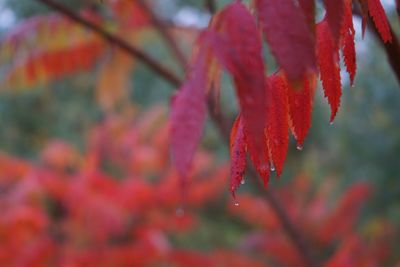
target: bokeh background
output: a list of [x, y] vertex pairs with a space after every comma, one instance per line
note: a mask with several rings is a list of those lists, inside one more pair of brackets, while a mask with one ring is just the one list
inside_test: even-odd
[[[0, 6], [0, 160], [0, 266], [304, 266], [301, 259], [266, 202], [250, 182], [243, 184], [238, 193], [238, 207], [229, 194], [229, 153], [213, 124], [208, 120], [201, 147], [195, 161], [193, 180], [187, 193], [187, 202], [181, 203], [176, 173], [170, 167], [168, 140], [168, 110], [171, 97], [176, 89], [143, 65], [74, 23], [57, 27], [61, 17], [36, 1], [2, 0]], [[358, 70], [354, 87], [350, 87], [347, 74], [342, 72], [343, 92], [341, 108], [333, 125], [329, 125], [329, 109], [320, 89], [316, 91], [312, 127], [302, 150], [298, 151], [292, 139], [282, 178], [276, 179], [274, 174], [268, 187], [276, 193], [292, 220], [311, 244], [316, 258], [326, 266], [394, 266], [400, 262], [400, 86], [379, 43], [369, 31], [361, 38], [361, 20], [355, 16]], [[75, 11], [96, 21], [108, 30], [122, 36], [183, 77], [183, 72], [158, 33], [149, 23], [143, 12], [131, 6], [133, 1], [90, 0], [82, 1], [61, 1]], [[160, 0], [151, 2], [155, 13], [166, 22], [188, 57], [197, 31], [208, 24], [210, 15], [201, 0]], [[224, 74], [222, 79], [221, 111], [233, 118], [238, 111], [230, 77]], [[56, 51], [53, 62], [32, 74], [24, 67], [30, 59], [34, 62], [46, 51]], [[61, 55], [86, 43], [90, 47], [76, 57], [89, 54], [86, 64], [75, 60], [76, 68], [66, 65], [72, 54]], [[399, 17], [395, 9], [395, 1], [382, 1], [395, 31], [400, 36]], [[265, 46], [269, 74], [275, 72], [276, 64]], [[44, 26], [25, 25], [39, 17]], [[217, 0], [219, 8], [231, 1]], [[10, 49], [10, 44], [19, 44], [18, 49]], [[320, 5], [318, 18], [324, 13]]]

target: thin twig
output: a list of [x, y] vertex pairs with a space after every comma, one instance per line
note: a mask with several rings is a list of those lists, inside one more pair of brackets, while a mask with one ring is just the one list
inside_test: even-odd
[[174, 38], [169, 31], [166, 24], [162, 22], [149, 6], [146, 2], [145, 0], [135, 0], [138, 5], [149, 15], [155, 27], [166, 41], [166, 42], [169, 47], [169, 48], [179, 62], [185, 71], [187, 65], [187, 61], [185, 56], [181, 49], [180, 49], [178, 44], [175, 40]]
[[104, 30], [104, 29], [79, 15], [62, 4], [52, 0], [35, 0], [59, 12], [74, 21], [100, 35], [100, 36], [142, 62], [155, 72], [173, 85], [177, 87], [181, 84], [181, 80], [173, 73], [168, 69], [162, 65], [157, 61], [148, 55], [144, 52], [117, 36]]

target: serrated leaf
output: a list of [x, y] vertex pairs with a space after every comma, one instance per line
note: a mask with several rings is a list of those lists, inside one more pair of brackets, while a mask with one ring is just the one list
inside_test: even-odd
[[256, 4], [259, 20], [270, 48], [277, 61], [286, 73], [290, 80], [301, 80], [304, 74], [310, 69], [314, 69], [316, 64], [315, 55], [315, 40], [309, 26], [309, 22], [299, 6], [296, 6], [292, 0], [257, 0]]
[[352, 1], [346, 1], [345, 5], [344, 18], [342, 32], [342, 49], [344, 61], [346, 68], [347, 72], [349, 73], [351, 86], [353, 85], [357, 67], [356, 61], [355, 40], [355, 33], [352, 16]]
[[375, 25], [382, 39], [385, 43], [393, 41], [392, 40], [392, 36], [390, 28], [389, 23], [382, 5], [380, 1], [378, 0], [368, 0], [368, 7], [369, 13], [372, 18]]
[[333, 43], [335, 47], [338, 46], [341, 34], [342, 25], [344, 16], [344, 1], [346, 0], [324, 0], [325, 7], [326, 11], [325, 19], [327, 22], [331, 31]]
[[243, 128], [243, 122], [240, 115], [236, 119], [231, 130], [230, 139], [230, 150], [231, 164], [230, 189], [233, 196], [235, 197], [235, 193], [241, 184], [244, 178], [244, 174], [246, 166], [246, 146], [244, 133]]
[[291, 130], [295, 138], [297, 143], [297, 147], [300, 149], [303, 145], [305, 139], [311, 126], [313, 102], [315, 91], [315, 74], [310, 74], [304, 78], [303, 82], [303, 86], [298, 90], [289, 87], [287, 91], [288, 95], [289, 110], [289, 114]]
[[218, 22], [216, 22], [216, 28], [218, 33], [209, 32], [208, 41], [212, 48], [214, 54], [225, 68], [232, 74], [240, 106], [246, 139], [247, 146], [250, 157], [262, 177], [267, 181], [269, 176], [269, 167], [266, 169], [267, 159], [266, 155], [267, 147], [264, 134], [265, 120], [265, 89], [266, 85], [264, 76], [265, 68], [262, 58], [262, 47], [261, 38], [253, 17], [244, 5], [236, 1], [224, 8], [218, 16]]
[[335, 46], [333, 38], [327, 22], [328, 21], [324, 20], [317, 25], [317, 56], [320, 73], [320, 78], [322, 82], [323, 87], [325, 96], [327, 98], [331, 108], [330, 122], [333, 122], [337, 112], [340, 105], [340, 100], [342, 92], [341, 85], [340, 71], [339, 60], [339, 55], [338, 50]]
[[268, 85], [267, 90], [267, 110], [266, 134], [269, 153], [272, 161], [276, 169], [278, 177], [282, 174], [283, 167], [287, 152], [289, 140], [288, 136], [289, 132], [288, 99], [287, 90], [288, 90], [286, 81], [280, 75], [273, 75], [267, 78]]

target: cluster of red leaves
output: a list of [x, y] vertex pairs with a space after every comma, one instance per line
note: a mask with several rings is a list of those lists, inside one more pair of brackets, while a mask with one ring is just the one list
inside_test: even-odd
[[[324, 261], [323, 265], [328, 267], [335, 266], [382, 266], [390, 253], [390, 246], [388, 241], [395, 232], [386, 221], [380, 220], [376, 223], [381, 226], [372, 236], [366, 237], [354, 230], [362, 206], [371, 195], [371, 186], [362, 182], [355, 183], [343, 192], [335, 205], [331, 205], [333, 184], [332, 180], [325, 180], [324, 185], [315, 190], [309, 178], [305, 176], [299, 176], [288, 185], [277, 191], [281, 198], [282, 203], [292, 221], [296, 222], [296, 227], [303, 230], [305, 235], [310, 243], [320, 255], [315, 255]], [[237, 197], [240, 205], [234, 208], [230, 206], [230, 212], [253, 227], [254, 231], [247, 234], [241, 243], [241, 247], [245, 250], [263, 254], [278, 266], [305, 266], [299, 253], [285, 234], [283, 228], [276, 215], [262, 197], [257, 197], [250, 194], [241, 194]], [[332, 252], [328, 254], [324, 254], [328, 250]]]
[[[352, 84], [356, 73], [355, 33], [352, 18], [352, 0], [324, 0], [326, 15], [320, 22], [315, 23], [315, 0], [254, 0], [255, 17], [242, 2], [235, 0], [213, 16], [210, 26], [201, 34], [188, 78], [177, 95], [177, 100], [172, 107], [172, 146], [174, 165], [184, 179], [188, 174], [195, 149], [199, 141], [204, 122], [206, 94], [211, 90], [203, 85], [211, 85], [218, 88], [215, 84], [220, 73], [216, 65], [220, 65], [230, 73], [234, 82], [241, 113], [232, 129], [231, 138], [231, 190], [233, 194], [240, 184], [246, 165], [246, 152], [266, 185], [271, 171], [276, 168], [278, 176], [282, 173], [288, 147], [288, 135], [290, 129], [300, 150], [311, 125], [311, 116], [317, 76], [321, 79], [324, 93], [331, 108], [330, 123], [334, 120], [339, 108], [342, 91], [339, 58], [340, 49]], [[385, 13], [379, 0], [357, 0], [362, 6], [364, 19], [370, 14], [384, 42], [391, 42], [391, 32]], [[274, 74], [267, 75], [263, 58], [262, 37], [261, 31], [280, 67]]]
[[[234, 206], [230, 201], [226, 202], [225, 185], [229, 175], [229, 165], [217, 163], [210, 153], [201, 151], [196, 155], [192, 172], [193, 178], [186, 197], [184, 209], [176, 209], [181, 203], [181, 198], [176, 189], [180, 177], [169, 165], [169, 125], [165, 116], [165, 108], [157, 107], [139, 116], [110, 117], [94, 129], [89, 138], [90, 142], [85, 152], [81, 153], [65, 142], [58, 140], [50, 142], [41, 153], [40, 160], [34, 163], [0, 154], [0, 208], [0, 265], [12, 267], [79, 266], [117, 267], [130, 266], [165, 266], [186, 267], [205, 266], [218, 267], [277, 266], [303, 266], [298, 254], [286, 236], [274, 213], [262, 199], [246, 194], [239, 196], [240, 206]], [[381, 242], [390, 228], [383, 224], [384, 229], [374, 234], [369, 241], [353, 230], [361, 206], [369, 196], [370, 186], [361, 183], [352, 186], [344, 193], [336, 207], [328, 205], [327, 192], [331, 192], [332, 187], [323, 188], [313, 195], [309, 180], [305, 177], [300, 177], [280, 191], [284, 206], [293, 221], [303, 229], [306, 235], [320, 251], [335, 251], [325, 258], [327, 266], [345, 266], [338, 264], [344, 262], [352, 266], [375, 266], [385, 258], [388, 247]], [[219, 247], [207, 252], [183, 248], [175, 245], [171, 237], [197, 231], [204, 210], [211, 206], [224, 214], [225, 206], [216, 204], [225, 202], [231, 219], [251, 226], [254, 231], [247, 234], [235, 249]]]
[[[168, 130], [165, 114], [166, 108], [157, 107], [134, 120], [117, 117], [109, 118], [92, 131], [87, 151], [83, 154], [64, 142], [58, 140], [49, 143], [42, 153], [40, 162], [36, 164], [4, 155], [0, 155], [0, 206], [2, 210], [0, 217], [0, 265], [13, 267], [76, 266], [152, 266], [170, 262], [170, 266], [180, 266], [181, 258], [168, 238], [171, 234], [184, 232], [194, 229], [198, 220], [195, 210], [220, 200], [229, 171], [229, 166], [221, 164], [217, 165], [210, 153], [202, 152], [197, 155], [193, 173], [194, 178], [183, 211], [175, 209], [181, 205], [181, 199], [177, 191], [178, 175], [169, 165]], [[230, 258], [223, 252], [217, 252], [220, 258]]]

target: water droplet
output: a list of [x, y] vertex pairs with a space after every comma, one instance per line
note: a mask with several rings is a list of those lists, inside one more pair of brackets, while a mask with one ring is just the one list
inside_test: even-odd
[[235, 202], [234, 204], [235, 206], [239, 206], [239, 202]]
[[244, 177], [241, 181], [241, 184], [244, 185], [245, 184], [245, 180]]
[[330, 125], [333, 125], [335, 123], [332, 121], [331, 120]]
[[297, 148], [297, 150], [301, 151], [303, 148], [303, 146], [299, 144], [298, 144], [296, 148]]
[[177, 208], [175, 214], [176, 212], [176, 216], [181, 217], [183, 217], [185, 212], [183, 208], [182, 207], [178, 207], [180, 208]]
[[273, 163], [271, 161], [270, 168], [271, 172], [274, 172], [275, 171], [275, 167]]

